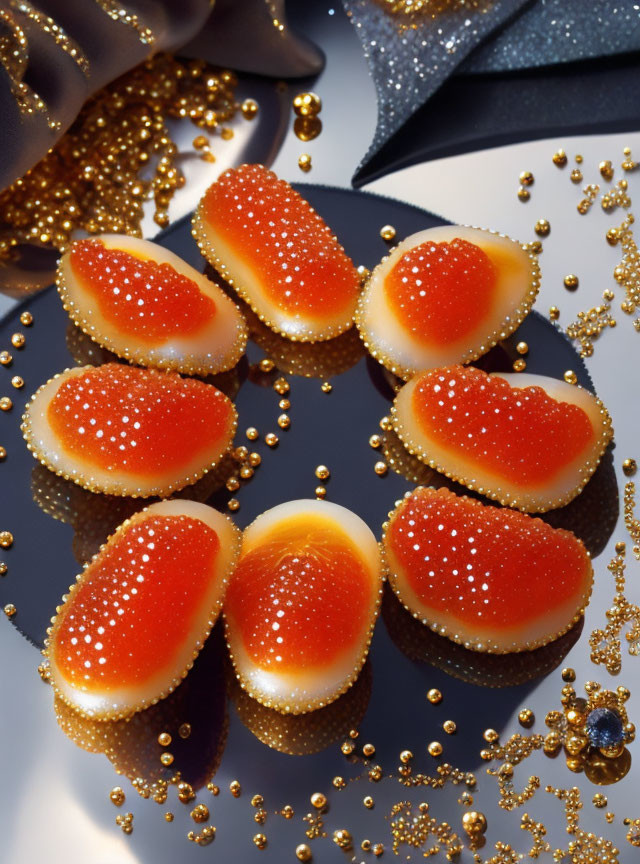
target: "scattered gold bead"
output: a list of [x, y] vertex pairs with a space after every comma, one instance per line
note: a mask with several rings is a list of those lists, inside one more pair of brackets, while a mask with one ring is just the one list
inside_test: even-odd
[[540, 236], [545, 237], [550, 233], [550, 223], [545, 219], [541, 219], [536, 222], [534, 228], [535, 232]]
[[341, 752], [345, 755], [350, 755], [354, 752], [355, 746], [354, 742], [350, 740], [342, 743], [341, 748]]
[[174, 821], [174, 815], [172, 812], [168, 811], [164, 813], [164, 817], [165, 821], [169, 823]]
[[487, 829], [487, 820], [483, 813], [476, 811], [467, 811], [462, 818], [462, 827], [469, 837], [473, 837], [484, 834]]
[[275, 364], [273, 360], [269, 358], [263, 358], [259, 363], [259, 367], [262, 372], [269, 373], [275, 368]]
[[247, 459], [249, 452], [247, 446], [242, 445], [235, 448], [233, 452], [233, 458], [239, 462], [243, 462]]
[[172, 737], [168, 732], [163, 732], [159, 734], [157, 739], [159, 744], [164, 747], [169, 746], [172, 741]]
[[278, 404], [281, 411], [287, 411], [290, 409], [291, 405], [290, 400], [285, 398], [285, 399], [280, 400]]
[[386, 463], [382, 461], [377, 461], [374, 466], [374, 472], [379, 476], [385, 476], [388, 470], [388, 467]]
[[330, 476], [330, 472], [328, 468], [324, 465], [318, 465], [315, 470], [315, 476], [319, 479], [324, 481], [328, 480]]
[[275, 381], [273, 385], [274, 390], [281, 395], [285, 395], [290, 391], [290, 387], [289, 383], [286, 378], [282, 377], [278, 377]]
[[520, 724], [525, 727], [529, 727], [533, 724], [534, 720], [534, 712], [530, 709], [526, 708], [519, 711], [518, 717]]
[[583, 175], [581, 171], [576, 168], [571, 171], [570, 178], [572, 182], [576, 184], [580, 183], [583, 179]]
[[241, 785], [239, 781], [233, 780], [229, 785], [229, 789], [233, 797], [238, 798], [241, 794]]
[[9, 603], [4, 606], [4, 613], [8, 618], [12, 618], [16, 614], [17, 610], [14, 604]]
[[33, 322], [33, 316], [31, 312], [27, 311], [23, 311], [20, 316], [20, 322], [25, 326], [31, 326]]
[[6, 563], [4, 562], [0, 562], [0, 576], [5, 576], [8, 571], [8, 567]]
[[352, 844], [352, 837], [350, 833], [347, 829], [338, 829], [333, 832], [333, 840], [340, 848], [345, 850], [351, 848]]
[[245, 433], [248, 440], [253, 441], [257, 440], [259, 436], [258, 430], [254, 427], [248, 427]]
[[576, 673], [574, 669], [570, 667], [565, 667], [562, 671], [561, 676], [563, 681], [570, 683], [574, 682], [576, 679]]
[[312, 858], [312, 852], [310, 847], [306, 844], [301, 844], [296, 847], [295, 853], [298, 860], [302, 862], [310, 862]]
[[248, 480], [252, 478], [254, 474], [253, 468], [249, 465], [244, 465], [240, 470], [240, 477], [244, 480]]
[[399, 758], [402, 764], [408, 764], [413, 758], [413, 753], [409, 750], [403, 750], [400, 754]]
[[527, 202], [530, 198], [530, 191], [522, 185], [518, 190], [517, 195], [520, 201]]
[[518, 354], [522, 355], [526, 355], [529, 351], [529, 347], [527, 343], [523, 341], [517, 342], [516, 350]]
[[375, 755], [376, 749], [374, 745], [370, 743], [368, 743], [363, 746], [362, 750], [365, 757], [370, 758]]
[[291, 424], [290, 417], [286, 414], [281, 414], [277, 419], [277, 423], [279, 427], [285, 430], [289, 428]]
[[4, 461], [6, 459], [7, 455], [7, 451], [5, 447], [1, 446], [0, 447], [0, 461]]
[[14, 348], [18, 349], [22, 349], [26, 343], [26, 339], [24, 334], [17, 332], [11, 336], [11, 342]]
[[11, 532], [7, 531], [2, 531], [0, 534], [0, 547], [6, 549], [10, 548], [13, 544], [14, 538]]
[[575, 157], [575, 160], [577, 164], [582, 164], [583, 160], [583, 156], [581, 154], [577, 154]]
[[369, 769], [368, 774], [368, 778], [373, 782], [378, 782], [382, 779], [383, 775], [382, 769], [380, 765], [376, 765]]
[[182, 739], [188, 739], [191, 734], [192, 728], [190, 723], [185, 722], [180, 725], [178, 731], [179, 737]]
[[125, 802], [126, 798], [124, 791], [121, 787], [115, 787], [110, 791], [109, 795], [111, 802], [116, 806], [120, 807]]
[[327, 806], [327, 798], [323, 793], [317, 792], [310, 795], [310, 802], [315, 809], [322, 810]]
[[563, 376], [566, 383], [574, 385], [577, 384], [577, 377], [576, 373], [572, 370], [566, 370]]
[[294, 808], [290, 805], [284, 805], [279, 814], [284, 818], [288, 820], [294, 817]]
[[330, 382], [326, 381], [321, 384], [321, 388], [320, 388], [323, 393], [327, 394], [331, 393], [333, 388]]
[[384, 850], [384, 846], [380, 843], [377, 843], [373, 845], [372, 850], [373, 854], [377, 857], [379, 857], [383, 854]]
[[380, 435], [374, 433], [369, 439], [369, 443], [370, 447], [376, 449], [380, 447], [382, 443], [382, 439]]
[[240, 483], [237, 477], [230, 477], [226, 482], [225, 486], [228, 491], [232, 492], [237, 491], [240, 487]]
[[24, 385], [24, 379], [20, 376], [12, 376], [11, 382], [12, 386], [17, 389], [21, 389]]
[[560, 312], [559, 308], [555, 306], [551, 306], [549, 310], [549, 315], [550, 319], [555, 321], [559, 318]]
[[626, 458], [622, 464], [623, 473], [629, 477], [635, 475], [637, 468], [637, 463], [635, 459], [631, 458]]
[[388, 431], [392, 429], [392, 424], [391, 420], [389, 416], [383, 416], [379, 422], [380, 428], [384, 431]]
[[615, 545], [615, 551], [617, 555], [624, 555], [626, 551], [626, 543], [624, 542], [617, 542]]
[[526, 361], [522, 358], [518, 358], [513, 362], [512, 367], [515, 372], [523, 372], [526, 368]]
[[529, 171], [523, 171], [519, 176], [519, 182], [524, 186], [531, 186], [534, 182], [534, 175]]
[[432, 704], [439, 704], [442, 700], [443, 697], [441, 691], [435, 688], [431, 688], [427, 693], [427, 700]]
[[11, 410], [13, 406], [12, 400], [9, 397], [5, 396], [0, 398], [0, 410], [7, 412]]
[[338, 789], [345, 788], [346, 783], [343, 777], [338, 775], [333, 778], [332, 783], [333, 786]]
[[388, 241], [392, 241], [396, 236], [396, 230], [394, 226], [388, 224], [383, 226], [380, 230], [380, 236], [383, 240]]
[[599, 163], [599, 171], [602, 177], [607, 181], [611, 181], [614, 175], [614, 171], [611, 160], [606, 160]]
[[452, 720], [448, 720], [443, 723], [443, 728], [446, 733], [451, 735], [456, 733], [457, 729], [456, 723]]
[[304, 153], [299, 156], [298, 161], [298, 165], [300, 169], [306, 173], [310, 171], [312, 167], [312, 160], [310, 154]]
[[374, 806], [374, 800], [371, 796], [367, 796], [363, 798], [363, 805], [368, 809], [372, 809]]
[[251, 467], [256, 468], [261, 464], [262, 458], [259, 453], [255, 452], [249, 453], [249, 463]]
[[620, 234], [618, 229], [614, 227], [607, 230], [605, 237], [609, 245], [613, 246], [617, 245], [620, 239]]
[[170, 752], [165, 752], [161, 754], [160, 759], [161, 763], [166, 767], [170, 766], [174, 762], [174, 757]]
[[240, 509], [240, 503], [237, 498], [232, 498], [227, 502], [227, 506], [230, 511], [235, 512]]
[[323, 499], [327, 496], [327, 491], [325, 487], [320, 485], [315, 488], [315, 497], [319, 499]]
[[254, 118], [258, 112], [259, 108], [258, 103], [254, 99], [248, 98], [242, 102], [241, 107], [241, 111], [244, 117], [249, 120]]
[[569, 274], [565, 276], [563, 282], [565, 287], [569, 290], [573, 290], [577, 289], [579, 284], [579, 280], [577, 276], [573, 274]]
[[262, 849], [266, 848], [267, 844], [267, 839], [265, 835], [261, 833], [259, 833], [253, 836], [253, 842], [258, 849]]
[[437, 741], [432, 741], [427, 748], [429, 755], [436, 757], [440, 756], [443, 752], [443, 748], [441, 743]]
[[7, 350], [0, 352], [0, 365], [10, 365], [12, 361], [12, 356]]
[[311, 91], [303, 92], [296, 95], [293, 100], [293, 109], [295, 114], [300, 117], [315, 117], [322, 111], [322, 103], [320, 97], [315, 93]]
[[265, 437], [265, 442], [269, 447], [274, 448], [278, 445], [279, 441], [278, 436], [273, 433], [268, 433]]
[[366, 851], [365, 852], [371, 851], [372, 845], [370, 840], [368, 839], [364, 839], [361, 843], [360, 849], [361, 847], [362, 851]]
[[487, 728], [483, 733], [483, 739], [489, 743], [493, 743], [499, 740], [499, 735], [497, 731], [491, 728]]
[[527, 244], [528, 250], [534, 254], [538, 255], [542, 253], [543, 249], [543, 245], [542, 245], [541, 241], [537, 240]]
[[207, 788], [214, 796], [218, 796], [220, 791], [219, 786], [218, 786], [211, 781], [207, 783]]
[[359, 737], [359, 733], [357, 729], [352, 728], [349, 732], [349, 736], [353, 739], [357, 739]]
[[253, 807], [260, 808], [264, 803], [264, 799], [261, 794], [257, 794], [251, 797], [250, 802]]
[[193, 821], [197, 823], [201, 823], [207, 821], [209, 818], [209, 808], [204, 804], [198, 804], [193, 809], [190, 814]]
[[559, 149], [552, 157], [553, 163], [558, 166], [561, 167], [567, 164], [567, 157], [565, 152], [563, 149]]
[[606, 807], [608, 803], [607, 797], [601, 793], [595, 793], [592, 799], [592, 802], [596, 808], [602, 809]]

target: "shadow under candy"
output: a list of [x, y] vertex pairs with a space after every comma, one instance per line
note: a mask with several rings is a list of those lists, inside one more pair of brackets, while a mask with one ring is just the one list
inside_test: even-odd
[[[103, 753], [115, 767], [117, 773], [127, 777], [145, 798], [157, 794], [177, 774], [195, 790], [205, 785], [218, 769], [226, 743], [228, 724], [224, 665], [226, 653], [222, 627], [219, 623], [214, 629], [186, 678], [172, 694], [146, 710], [138, 712], [129, 719], [110, 722], [92, 720], [78, 714], [59, 697], [54, 698], [54, 708], [59, 726], [68, 738], [81, 748], [92, 753]], [[162, 733], [168, 733], [172, 740], [168, 746], [161, 746], [157, 737]], [[170, 766], [164, 766], [160, 760], [163, 753], [170, 753], [174, 759]], [[186, 723], [190, 728], [187, 735]]]
[[333, 702], [323, 708], [301, 715], [284, 714], [262, 705], [244, 691], [237, 680], [230, 663], [228, 665], [228, 684], [229, 698], [234, 704], [239, 719], [259, 741], [280, 752], [295, 756], [307, 755], [319, 752], [337, 741], [347, 737], [350, 730], [358, 727], [366, 711], [371, 696], [372, 682], [371, 662], [367, 660], [357, 680], [349, 690]]
[[507, 654], [491, 654], [472, 651], [431, 630], [408, 612], [387, 585], [384, 593], [381, 614], [390, 638], [403, 654], [413, 661], [429, 664], [464, 682], [480, 686], [495, 688], [511, 687], [523, 684], [548, 674], [559, 665], [580, 637], [584, 622], [583, 618], [562, 636], [545, 646], [531, 651], [515, 652]]

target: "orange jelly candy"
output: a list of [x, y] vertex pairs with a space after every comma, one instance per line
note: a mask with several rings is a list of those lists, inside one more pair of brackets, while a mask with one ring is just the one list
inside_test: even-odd
[[110, 363], [102, 366], [71, 369], [53, 378], [39, 389], [26, 408], [22, 432], [36, 458], [56, 473], [91, 490], [112, 494], [148, 497], [154, 495], [164, 496], [194, 482], [216, 464], [228, 450], [236, 428], [236, 412], [230, 400], [212, 385], [173, 374]]
[[257, 700], [284, 713], [304, 713], [332, 702], [352, 684], [364, 663], [377, 614], [382, 584], [379, 553], [375, 537], [365, 523], [351, 511], [330, 502], [301, 500], [281, 504], [258, 517], [245, 531], [241, 558], [230, 583], [225, 602], [227, 638], [236, 672], [242, 686]]
[[529, 311], [539, 288], [539, 271], [536, 256], [508, 237], [480, 229], [457, 226], [444, 226], [426, 230], [410, 236], [396, 247], [374, 270], [361, 297], [356, 314], [356, 322], [362, 337], [373, 356], [393, 372], [407, 379], [415, 372], [476, 359], [517, 328]]
[[47, 641], [46, 652], [55, 691], [74, 708], [96, 719], [115, 719], [145, 708], [171, 693], [187, 673], [219, 613], [228, 576], [239, 553], [240, 534], [229, 518], [203, 504], [178, 500], [154, 504], [123, 523], [108, 540], [70, 590], [58, 612]]
[[453, 366], [419, 374], [401, 389], [395, 401], [393, 411], [394, 428], [406, 447], [431, 467], [503, 504], [534, 512], [541, 512], [565, 504], [578, 494], [593, 473], [611, 437], [610, 418], [601, 402], [582, 388], [542, 376], [525, 374], [491, 375], [472, 367]]
[[348, 329], [352, 324], [360, 283], [356, 268], [326, 224], [305, 199], [286, 182], [261, 165], [244, 165], [223, 173], [204, 195], [194, 217], [194, 234], [205, 257], [229, 282], [269, 327], [294, 341], [319, 341], [331, 338]]
[[435, 631], [474, 650], [501, 653], [534, 649], [559, 637], [579, 620], [589, 600], [593, 576], [590, 558], [582, 543], [569, 531], [553, 528], [540, 519], [456, 495], [449, 490], [418, 487], [406, 496], [393, 513], [384, 537], [384, 553], [391, 586], [409, 611]]
[[246, 348], [247, 327], [237, 307], [217, 286], [169, 250], [149, 241], [122, 235], [103, 235], [99, 237], [75, 241], [60, 260], [57, 277], [58, 289], [66, 309], [76, 324], [96, 342], [120, 356], [141, 364], [191, 373], [212, 374], [233, 368]]

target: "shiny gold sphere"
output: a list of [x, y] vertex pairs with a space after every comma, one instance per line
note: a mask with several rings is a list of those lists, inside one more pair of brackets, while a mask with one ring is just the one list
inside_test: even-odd
[[550, 231], [550, 224], [548, 220], [544, 219], [539, 219], [536, 223], [534, 227], [535, 232], [540, 236], [545, 237], [549, 235]]
[[302, 862], [310, 862], [312, 859], [312, 855], [311, 848], [306, 844], [301, 844], [296, 847], [295, 853], [298, 860]]
[[519, 182], [524, 186], [531, 186], [534, 182], [534, 175], [529, 171], [523, 171], [519, 176]]
[[579, 285], [579, 281], [578, 277], [574, 274], [569, 274], [564, 277], [563, 283], [565, 287], [569, 290], [573, 290], [577, 289]]
[[565, 382], [569, 384], [573, 385], [577, 384], [577, 377], [576, 373], [572, 370], [565, 370], [563, 377]]
[[485, 833], [487, 829], [487, 821], [485, 815], [478, 811], [469, 811], [463, 814], [462, 823], [463, 830], [471, 837], [476, 837]]
[[313, 807], [319, 810], [323, 810], [327, 805], [327, 798], [323, 793], [317, 792], [311, 795], [310, 800]]
[[294, 112], [298, 117], [315, 117], [322, 111], [322, 103], [320, 97], [314, 92], [309, 91], [297, 94], [294, 98], [292, 103]]
[[637, 468], [637, 463], [635, 459], [631, 458], [626, 458], [622, 464], [623, 473], [629, 477], [635, 475]]

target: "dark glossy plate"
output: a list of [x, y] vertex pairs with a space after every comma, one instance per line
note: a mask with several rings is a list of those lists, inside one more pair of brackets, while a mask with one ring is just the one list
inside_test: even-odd
[[[294, 847], [304, 841], [310, 793], [319, 788], [337, 800], [325, 820], [329, 839], [311, 841], [315, 861], [348, 860], [330, 839], [333, 828], [349, 827], [355, 839], [367, 836], [389, 845], [386, 804], [369, 812], [359, 802], [369, 790], [363, 779], [339, 793], [330, 785], [333, 776], [355, 777], [363, 772], [363, 759], [346, 759], [338, 746], [355, 726], [378, 747], [374, 760], [393, 774], [400, 750], [411, 748], [423, 771], [433, 771], [439, 762], [425, 755], [426, 743], [436, 738], [445, 744], [444, 758], [467, 771], [477, 771], [484, 727], [502, 728], [527, 698], [534, 711], [536, 681], [557, 667], [581, 635], [581, 624], [549, 647], [520, 655], [489, 657], [464, 650], [415, 623], [389, 592], [385, 597], [369, 660], [356, 686], [332, 706], [302, 718], [285, 718], [258, 705], [241, 692], [229, 674], [218, 627], [188, 678], [172, 697], [128, 723], [87, 725], [65, 713], [65, 731], [83, 747], [105, 753], [127, 776], [158, 780], [177, 768], [198, 788], [216, 772], [220, 787], [237, 777], [246, 791], [237, 802], [226, 790], [216, 799], [204, 788], [198, 798], [213, 807], [211, 822], [218, 827], [215, 845], [218, 860], [259, 856], [270, 861], [295, 860]], [[381, 455], [367, 445], [393, 398], [393, 381], [375, 361], [365, 356], [353, 331], [326, 345], [295, 346], [273, 335], [251, 316], [253, 335], [246, 357], [234, 371], [212, 379], [235, 400], [240, 418], [237, 442], [260, 452], [263, 463], [236, 494], [241, 506], [234, 518], [243, 527], [265, 509], [288, 499], [314, 496], [316, 465], [329, 466], [328, 499], [349, 507], [366, 520], [376, 534], [395, 501], [416, 483], [442, 484], [447, 481], [407, 455], [393, 434], [385, 434], [384, 453], [391, 470], [382, 478], [372, 468]], [[37, 464], [25, 448], [19, 429], [22, 408], [32, 392], [56, 372], [74, 364], [99, 363], [110, 357], [69, 323], [54, 289], [49, 289], [27, 303], [35, 321], [30, 328], [19, 324], [20, 307], [0, 324], [0, 348], [9, 347], [13, 332], [25, 332], [25, 348], [12, 351], [14, 364], [0, 369], [2, 394], [11, 395], [14, 409], [0, 416], [0, 441], [9, 454], [0, 468], [3, 484], [1, 529], [11, 531], [16, 542], [2, 554], [9, 570], [0, 583], [0, 604], [15, 603], [14, 625], [38, 647], [57, 603], [85, 562], [119, 522], [141, 507], [140, 501], [95, 495], [58, 478]], [[413, 232], [443, 223], [436, 216], [392, 200], [360, 192], [302, 185], [298, 188], [333, 228], [356, 263], [372, 267], [389, 248], [379, 235], [381, 225], [394, 224], [398, 240]], [[520, 339], [531, 345], [527, 370], [559, 378], [571, 367], [586, 388], [592, 385], [583, 363], [559, 329], [533, 312], [514, 335], [479, 362], [485, 370], [510, 369]], [[603, 550], [617, 520], [617, 487], [609, 453], [590, 482], [573, 504], [544, 516], [551, 524], [569, 528], [582, 538], [594, 557]], [[197, 828], [172, 794], [162, 811], [150, 802], [133, 802], [132, 807], [159, 810], [140, 817], [141, 826], [130, 838], [142, 860], [173, 860], [160, 834], [175, 831], [160, 824], [165, 808], [179, 813], [180, 833]], [[205, 266], [191, 237], [189, 220], [182, 220], [160, 236], [160, 242], [201, 270]], [[225, 510], [229, 497], [220, 471], [183, 492]], [[160, 767], [157, 733], [167, 730], [174, 734], [182, 721], [192, 724], [192, 737], [176, 744], [172, 771]], [[279, 395], [271, 385], [280, 373], [290, 382], [291, 428], [282, 431], [277, 425]], [[459, 830], [462, 808], [456, 803], [461, 788], [440, 792], [441, 815]], [[419, 795], [391, 780], [375, 785], [375, 794], [388, 803]], [[261, 828], [247, 799], [258, 792], [264, 795], [269, 817]], [[446, 696], [441, 706], [431, 706], [424, 697], [429, 687], [439, 687]], [[277, 362], [277, 369], [266, 375], [256, 365], [267, 354]], [[450, 738], [441, 729], [443, 720], [455, 719], [461, 731]], [[250, 839], [260, 831], [268, 837], [268, 847], [260, 852]], [[260, 440], [251, 445], [243, 434], [249, 425], [259, 428]], [[265, 433], [275, 432], [281, 441], [275, 450], [263, 444]], [[273, 815], [284, 803], [294, 806], [294, 819]], [[26, 386], [18, 391], [9, 384], [13, 375], [23, 376]], [[499, 817], [517, 827], [518, 813]], [[330, 394], [320, 388], [325, 380], [333, 385]], [[495, 781], [489, 792], [495, 806]], [[349, 806], [338, 810], [337, 797]]]

